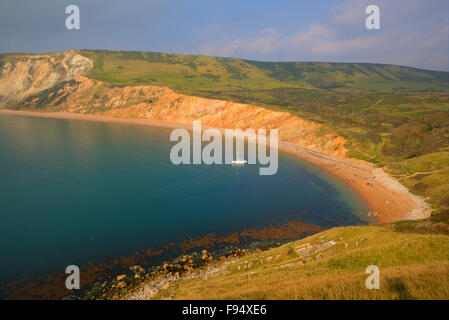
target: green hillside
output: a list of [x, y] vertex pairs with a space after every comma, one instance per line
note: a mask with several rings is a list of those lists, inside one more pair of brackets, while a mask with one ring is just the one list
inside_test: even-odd
[[95, 65], [90, 77], [116, 84], [136, 85], [141, 84], [155, 84], [168, 86], [186, 93], [221, 95], [225, 91], [230, 91], [267, 90], [279, 88], [326, 89], [362, 89], [384, 91], [395, 89], [424, 90], [432, 89], [436, 90], [449, 91], [447, 84], [449, 77], [448, 73], [422, 70], [413, 68], [390, 65], [359, 63], [271, 62], [263, 62], [244, 60], [233, 58], [225, 58], [195, 55], [168, 54], [164, 53], [141, 52], [93, 51], [82, 50], [81, 53], [94, 61]]

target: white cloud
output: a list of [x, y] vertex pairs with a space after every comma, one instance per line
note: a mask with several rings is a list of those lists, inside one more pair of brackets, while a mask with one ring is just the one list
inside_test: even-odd
[[365, 25], [365, 7], [371, 2], [366, 0], [346, 0], [330, 10], [325, 21], [318, 21], [309, 25], [306, 30], [299, 30], [292, 35], [284, 34], [272, 27], [262, 29], [255, 37], [220, 40], [200, 46], [197, 52], [210, 55], [231, 56], [254, 59], [272, 60], [366, 62], [410, 65], [423, 68], [441, 70], [448, 70], [449, 56], [448, 44], [449, 40], [448, 19], [449, 2], [438, 0], [427, 1], [415, 0], [377, 0], [381, 13], [381, 30], [366, 30]]

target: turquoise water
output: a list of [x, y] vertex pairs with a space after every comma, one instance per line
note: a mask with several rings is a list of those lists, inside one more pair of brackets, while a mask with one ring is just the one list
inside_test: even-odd
[[0, 249], [1, 255], [0, 280], [4, 281], [61, 271], [69, 264], [82, 265], [89, 261], [123, 255], [212, 232], [225, 233], [252, 227], [268, 225], [296, 213], [307, 212], [303, 220], [329, 227], [340, 224], [362, 224], [359, 212], [369, 210], [368, 206], [346, 185], [316, 168], [287, 155], [280, 154], [278, 173], [272, 176], [259, 176], [259, 165], [234, 166], [224, 165], [204, 165], [174, 166], [169, 159], [169, 152], [173, 142], [169, 141], [170, 130], [125, 124], [95, 122], [7, 115], [0, 115]]

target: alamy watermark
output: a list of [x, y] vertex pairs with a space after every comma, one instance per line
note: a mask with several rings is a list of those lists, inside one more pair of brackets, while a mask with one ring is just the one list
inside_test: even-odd
[[[176, 165], [183, 164], [227, 164], [231, 165], [254, 164], [258, 163], [264, 167], [259, 168], [259, 175], [274, 175], [278, 169], [278, 129], [271, 129], [268, 137], [265, 129], [258, 129], [257, 132], [253, 129], [247, 129], [243, 131], [240, 129], [224, 129], [224, 162], [223, 159], [223, 140], [222, 131], [210, 127], [202, 132], [201, 121], [193, 121], [193, 140], [191, 138], [190, 133], [187, 129], [177, 129], [173, 130], [170, 136], [170, 141], [179, 141], [171, 148], [170, 155], [170, 159], [172, 163]], [[245, 138], [248, 146], [248, 151], [247, 160], [245, 160]], [[236, 151], [236, 157], [234, 160], [234, 137], [236, 141], [235, 149]], [[202, 148], [202, 142], [209, 142], [209, 143]], [[192, 140], [192, 158], [191, 160], [191, 139]], [[267, 145], [269, 148], [269, 154], [267, 154]]]
[[370, 290], [375, 289], [380, 289], [380, 271], [377, 265], [371, 265], [366, 268], [365, 272], [369, 275], [365, 282], [366, 288]]
[[70, 275], [66, 278], [66, 280], [65, 284], [67, 289], [71, 290], [76, 289], [76, 290], [80, 289], [80, 271], [78, 266], [74, 265], [70, 265], [66, 267], [65, 273]]
[[66, 18], [65, 25], [68, 30], [79, 30], [80, 28], [80, 11], [78, 6], [76, 5], [69, 5], [68, 7], [67, 5], [65, 12], [68, 16]]
[[367, 16], [365, 21], [365, 25], [368, 30], [379, 30], [380, 28], [380, 10], [378, 6], [376, 5], [370, 5], [366, 7], [365, 12], [368, 16]]

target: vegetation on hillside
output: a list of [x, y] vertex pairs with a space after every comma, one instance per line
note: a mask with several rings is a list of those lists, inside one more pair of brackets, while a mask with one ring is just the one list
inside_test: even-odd
[[220, 91], [236, 92], [252, 90], [263, 90], [281, 88], [325, 89], [348, 88], [387, 91], [394, 89], [425, 90], [429, 89], [447, 91], [448, 73], [422, 70], [414, 68], [391, 65], [359, 63], [286, 62], [263, 62], [244, 60], [233, 58], [225, 58], [195, 55], [168, 54], [164, 53], [121, 51], [99, 51], [81, 50], [80, 53], [94, 60], [95, 67], [91, 72], [90, 77], [116, 84], [138, 85], [145, 84], [155, 84], [167, 86], [189, 93], [220, 94]]

